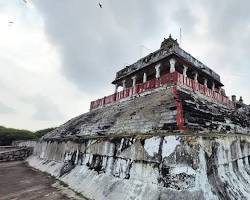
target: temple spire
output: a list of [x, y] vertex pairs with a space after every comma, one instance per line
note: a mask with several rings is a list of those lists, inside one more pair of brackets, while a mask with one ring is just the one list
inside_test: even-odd
[[165, 37], [162, 43], [161, 44], [161, 48], [167, 48], [167, 49], [171, 48], [175, 46], [179, 46], [179, 42], [178, 44], [177, 39], [175, 40], [172, 38], [171, 33], [167, 39]]

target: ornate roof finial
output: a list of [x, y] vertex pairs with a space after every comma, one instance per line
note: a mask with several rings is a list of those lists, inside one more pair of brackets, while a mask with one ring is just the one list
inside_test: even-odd
[[168, 35], [170, 36], [166, 39], [165, 37], [162, 43], [161, 44], [161, 48], [165, 48], [169, 49], [175, 46], [179, 46], [178, 42], [176, 42], [178, 41], [173, 39], [171, 34]]

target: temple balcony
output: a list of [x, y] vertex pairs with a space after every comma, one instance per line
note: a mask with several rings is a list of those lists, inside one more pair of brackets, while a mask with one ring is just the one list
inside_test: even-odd
[[127, 98], [146, 92], [151, 91], [157, 88], [164, 87], [179, 86], [183, 88], [187, 89], [195, 93], [198, 93], [216, 102], [224, 105], [231, 109], [235, 108], [234, 107], [234, 102], [230, 101], [228, 97], [222, 93], [220, 89], [216, 88], [213, 86], [208, 87], [207, 80], [202, 84], [200, 83], [196, 74], [193, 79], [189, 77], [184, 73], [183, 75], [177, 71], [173, 71], [175, 72], [165, 74], [157, 78], [154, 78], [145, 82], [136, 84], [136, 81], [133, 81], [133, 85], [131, 87], [125, 88], [121, 91], [113, 94], [91, 102], [90, 109], [91, 110], [99, 108], [113, 103], [118, 102]]

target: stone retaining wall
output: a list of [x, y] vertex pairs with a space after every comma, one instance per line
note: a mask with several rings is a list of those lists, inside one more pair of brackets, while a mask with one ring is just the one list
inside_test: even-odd
[[138, 134], [134, 137], [125, 136], [120, 138], [118, 137], [87, 139], [83, 142], [78, 143], [73, 141], [40, 141], [35, 145], [33, 155], [27, 159], [28, 163], [33, 167], [50, 174], [69, 185], [72, 188], [90, 199], [100, 200], [133, 199], [141, 200], [143, 199], [152, 200], [156, 199], [163, 200], [167, 199], [178, 200], [182, 199], [203, 200], [207, 199], [211, 200], [232, 199], [250, 199], [250, 136], [226, 134], [220, 136], [215, 133], [201, 135], [199, 136], [192, 133], [181, 135], [172, 133], [172, 135], [152, 135]]
[[8, 161], [23, 160], [25, 159], [32, 154], [33, 150], [33, 148], [32, 147], [28, 147], [16, 148], [17, 147], [10, 149], [11, 148], [7, 148], [6, 151], [4, 151], [0, 152], [0, 162]]
[[0, 152], [5, 151], [9, 149], [13, 149], [13, 146], [0, 146]]

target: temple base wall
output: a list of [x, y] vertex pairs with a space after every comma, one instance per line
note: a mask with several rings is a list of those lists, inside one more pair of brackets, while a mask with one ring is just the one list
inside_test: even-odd
[[250, 177], [250, 137], [246, 136], [226, 136], [214, 137], [190, 136], [173, 135], [171, 136], [159, 136], [144, 138], [122, 138], [118, 140], [89, 140], [84, 143], [66, 142], [38, 142], [34, 151], [34, 155], [28, 159], [30, 165], [42, 171], [49, 173], [68, 184], [72, 188], [91, 199], [204, 199], [248, 199], [250, 191], [249, 187]]

